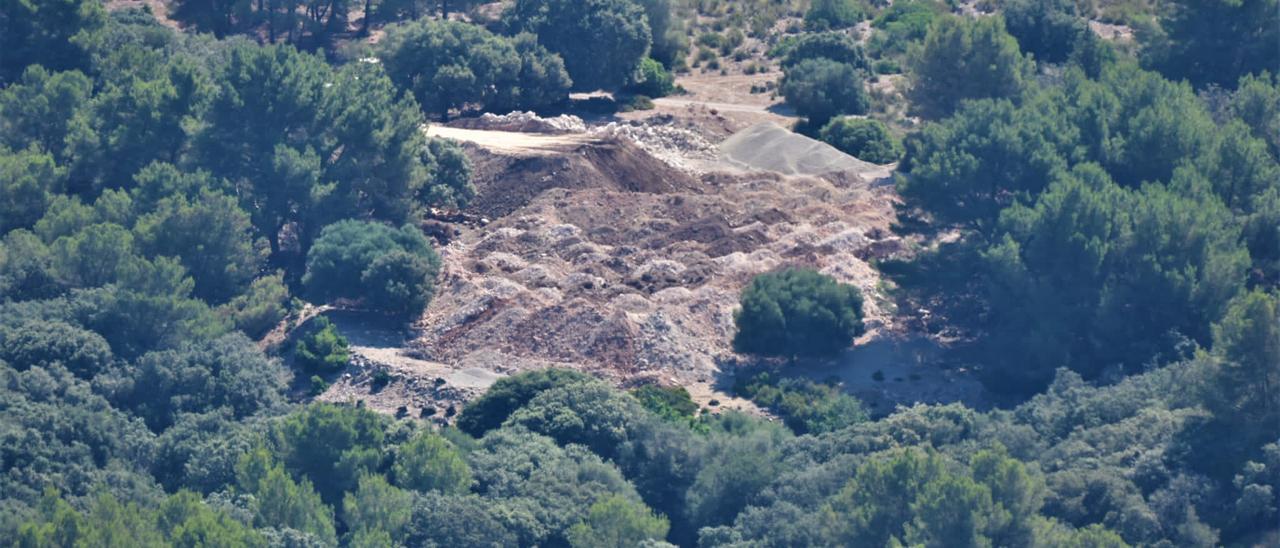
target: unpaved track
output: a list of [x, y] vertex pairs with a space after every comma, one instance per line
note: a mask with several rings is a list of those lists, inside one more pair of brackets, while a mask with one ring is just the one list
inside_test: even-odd
[[693, 100], [670, 97], [654, 99], [655, 105], [675, 108], [702, 107], [727, 112], [735, 112], [765, 114], [772, 114], [775, 112], [770, 109], [772, 105], [739, 104]]

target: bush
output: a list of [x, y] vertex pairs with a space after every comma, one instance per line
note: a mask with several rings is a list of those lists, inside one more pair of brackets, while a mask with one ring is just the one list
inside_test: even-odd
[[512, 412], [522, 407], [540, 393], [558, 386], [590, 380], [590, 376], [580, 372], [564, 369], [546, 369], [512, 376], [501, 379], [494, 383], [486, 393], [466, 406], [457, 421], [458, 428], [470, 435], [480, 437], [487, 432], [500, 426]]
[[736, 393], [778, 414], [786, 425], [798, 434], [817, 434], [835, 431], [867, 420], [867, 414], [860, 401], [844, 392], [837, 386], [822, 384], [800, 378], [774, 378], [766, 372], [744, 379], [740, 379], [734, 388]]
[[312, 322], [313, 324], [301, 338], [297, 341], [295, 349], [295, 361], [308, 371], [326, 373], [339, 370], [347, 364], [349, 358], [348, 341], [338, 331], [328, 318], [321, 316]]
[[628, 88], [631, 92], [649, 97], [663, 97], [671, 94], [675, 91], [674, 76], [664, 68], [662, 64], [651, 58], [644, 58], [638, 67], [632, 85]]
[[784, 46], [786, 51], [781, 64], [785, 69], [794, 66], [805, 60], [812, 59], [826, 59], [850, 65], [856, 68], [864, 69], [869, 65], [866, 56], [862, 48], [853, 38], [846, 34], [838, 32], [808, 33]]
[[833, 120], [821, 129], [820, 136], [821, 140], [844, 152], [866, 161], [881, 164], [891, 163], [899, 160], [903, 153], [903, 147], [900, 141], [890, 134], [885, 125], [877, 120], [846, 117], [840, 117]]
[[1081, 34], [1088, 31], [1085, 20], [1078, 15], [1075, 2], [1071, 0], [1006, 0], [1003, 13], [1008, 32], [1017, 39], [1022, 50], [1035, 56], [1037, 60], [1055, 63], [1059, 63], [1067, 60]]
[[864, 13], [855, 0], [814, 0], [804, 18], [806, 27], [819, 30], [848, 28], [856, 24], [864, 18]]
[[757, 276], [744, 291], [741, 298], [741, 308], [735, 315], [737, 330], [733, 343], [736, 352], [778, 356], [814, 356], [833, 355], [848, 347], [854, 338], [863, 332], [862, 315], [862, 296], [858, 289], [811, 270], [789, 269]]
[[942, 17], [930, 27], [923, 46], [911, 59], [910, 72], [912, 83], [910, 98], [921, 115], [928, 118], [941, 118], [951, 115], [963, 101], [984, 98], [1017, 98], [1031, 79], [1031, 63], [1021, 54], [1017, 41], [1005, 31], [1003, 20], [998, 16], [972, 20], [956, 17]]
[[389, 27], [386, 38], [376, 48], [389, 76], [396, 85], [414, 95], [424, 111], [448, 114], [449, 110], [476, 104], [487, 111], [505, 112], [515, 109], [539, 109], [566, 100], [572, 82], [560, 57], [539, 46], [531, 36], [504, 37], [495, 35], [478, 26], [455, 21], [424, 20]]
[[863, 85], [862, 77], [854, 66], [824, 58], [805, 60], [786, 70], [780, 92], [801, 116], [808, 118], [810, 125], [819, 127], [835, 116], [843, 114], [862, 114], [868, 110], [870, 99]]
[[429, 302], [434, 290], [434, 279], [439, 269], [439, 259], [419, 230], [407, 224], [398, 230], [382, 224], [362, 221], [346, 220], [325, 227], [308, 254], [303, 284], [313, 297], [324, 300], [342, 298], [363, 300], [366, 305], [381, 311], [401, 316], [409, 316], [421, 312]]
[[673, 422], [682, 422], [694, 418], [698, 410], [698, 404], [692, 400], [688, 391], [683, 387], [663, 387], [655, 385], [645, 385], [632, 391], [632, 395], [648, 410], [658, 416]]
[[286, 302], [289, 296], [287, 288], [284, 284], [282, 270], [273, 274], [260, 277], [252, 282], [248, 290], [219, 309], [220, 313], [228, 316], [236, 327], [252, 338], [259, 338], [275, 327], [287, 314]]
[[648, 52], [652, 41], [651, 31], [643, 8], [629, 0], [516, 0], [503, 15], [510, 32], [526, 31], [538, 35], [538, 42], [564, 59], [564, 66], [572, 80], [574, 90], [591, 91], [599, 89], [614, 90], [621, 87]]

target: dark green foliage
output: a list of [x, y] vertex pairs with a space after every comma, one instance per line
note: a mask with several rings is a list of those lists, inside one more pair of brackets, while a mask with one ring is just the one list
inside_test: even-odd
[[874, 54], [881, 57], [906, 55], [910, 44], [923, 42], [931, 25], [935, 19], [948, 12], [946, 6], [934, 0], [904, 0], [894, 2], [872, 21], [872, 27], [877, 30], [868, 41], [868, 49]]
[[668, 96], [675, 92], [674, 76], [659, 62], [651, 58], [645, 58], [639, 65], [633, 82], [628, 86], [628, 90], [651, 98]]
[[58, 72], [51, 73], [42, 66], [31, 66], [21, 73], [21, 78], [0, 91], [0, 140], [13, 151], [22, 151], [36, 144], [43, 152], [53, 155], [55, 160], [67, 164], [73, 155], [67, 150], [69, 142], [79, 141], [84, 130], [84, 110], [91, 96], [93, 82], [80, 71]]
[[106, 399], [94, 393], [88, 382], [77, 378], [61, 365], [32, 366], [19, 370], [0, 361], [0, 418], [7, 432], [0, 439], [0, 456], [8, 472], [0, 478], [0, 489], [4, 494], [7, 507], [28, 508], [36, 506], [44, 489], [52, 486], [71, 496], [86, 496], [96, 483], [113, 476], [125, 480], [132, 474], [145, 470], [151, 458], [152, 435], [141, 421], [111, 406]]
[[1249, 126], [1255, 137], [1262, 139], [1267, 143], [1273, 157], [1280, 159], [1280, 80], [1275, 72], [1263, 72], [1257, 75], [1250, 75], [1242, 77], [1232, 98], [1230, 106], [1231, 112]]
[[268, 250], [266, 240], [255, 238], [249, 215], [239, 208], [235, 198], [206, 190], [190, 200], [180, 195], [161, 199], [150, 212], [138, 218], [134, 231], [144, 252], [149, 255], [178, 257], [195, 281], [195, 296], [212, 304], [220, 304], [243, 292], [262, 267]]
[[258, 447], [241, 457], [236, 467], [237, 486], [245, 493], [253, 496], [249, 509], [253, 516], [253, 526], [261, 528], [290, 529], [307, 537], [308, 541], [331, 545], [337, 544], [332, 509], [326, 505], [313, 487], [309, 478], [304, 478], [299, 482], [295, 481], [281, 464], [275, 460], [270, 452], [264, 447]]
[[170, 13], [173, 18], [196, 30], [213, 34], [220, 39], [234, 33], [264, 34], [271, 42], [279, 41], [316, 48], [329, 46], [336, 34], [347, 32], [352, 11], [362, 7], [367, 11], [372, 2], [357, 0], [294, 0], [274, 2], [251, 2], [220, 0], [175, 0]]
[[791, 67], [810, 59], [827, 59], [852, 66], [859, 69], [867, 69], [868, 61], [861, 47], [848, 34], [837, 32], [805, 33], [791, 45], [781, 63], [784, 68]]
[[278, 271], [274, 274], [266, 275], [255, 279], [245, 292], [220, 308], [219, 312], [228, 316], [236, 328], [252, 338], [259, 338], [278, 325], [287, 313], [286, 304], [289, 298], [289, 294], [283, 280], [283, 272]]
[[1067, 0], [1004, 0], [1002, 13], [1009, 34], [1016, 38], [1023, 52], [1033, 55], [1037, 61], [1056, 63], [1066, 61], [1083, 33], [1088, 32], [1086, 21], [1078, 15], [1075, 2]]
[[804, 60], [787, 69], [780, 88], [781, 94], [791, 106], [813, 126], [820, 127], [832, 118], [842, 114], [861, 114], [866, 112], [870, 104], [869, 96], [864, 88], [862, 75], [854, 66], [824, 58]]
[[854, 338], [862, 333], [862, 297], [857, 288], [839, 283], [829, 277], [811, 270], [788, 269], [757, 276], [742, 293], [740, 310], [735, 313], [736, 332], [733, 343], [737, 352], [782, 356], [822, 356], [836, 354], [849, 346]]
[[491, 430], [499, 427], [513, 412], [522, 407], [539, 394], [554, 387], [578, 383], [592, 378], [587, 375], [576, 371], [563, 369], [546, 369], [521, 374], [501, 379], [492, 385], [484, 395], [470, 403], [459, 416], [457, 422], [458, 428], [472, 436], [479, 437]]
[[[1016, 205], [1002, 213], [1001, 225], [1008, 235], [986, 252], [990, 275], [989, 297], [1003, 345], [991, 355], [1018, 356], [1014, 361], [1000, 363], [995, 374], [1009, 381], [1027, 377], [1030, 383], [1045, 382], [1053, 368], [1066, 363], [1092, 378], [1108, 365], [1122, 365], [1134, 370], [1150, 357], [1172, 352], [1175, 341], [1166, 337], [1173, 332], [1205, 344], [1209, 341], [1208, 325], [1224, 311], [1227, 302], [1241, 287], [1249, 256], [1239, 243], [1239, 230], [1228, 211], [1215, 201], [1190, 199], [1153, 186], [1132, 193], [1116, 186], [1097, 167], [1083, 166], [1051, 186], [1032, 208]], [[1026, 347], [1009, 353], [1011, 341], [1025, 341]]]
[[899, 537], [913, 544], [971, 546], [1030, 544], [1033, 525], [1027, 522], [1035, 516], [1043, 499], [1041, 479], [1027, 474], [1021, 463], [988, 453], [979, 453], [973, 459], [970, 472], [954, 473], [940, 455], [911, 450], [877, 459], [859, 467], [853, 479], [822, 508], [829, 521], [831, 539], [842, 544], [883, 544]]
[[30, 149], [14, 153], [0, 146], [0, 232], [6, 233], [14, 229], [31, 227], [38, 221], [54, 197], [62, 192], [65, 186], [65, 170], [59, 168], [49, 154]]
[[563, 544], [569, 528], [586, 518], [591, 504], [607, 496], [620, 496], [629, 501], [640, 502], [639, 496], [613, 465], [604, 461], [581, 446], [571, 445], [561, 448], [551, 439], [520, 428], [503, 429], [488, 433], [481, 441], [480, 448], [470, 454], [469, 459], [477, 483], [476, 490], [483, 498], [494, 500], [507, 499], [524, 514], [514, 528], [522, 544]]
[[313, 404], [283, 419], [273, 427], [270, 436], [273, 453], [288, 471], [312, 484], [326, 504], [336, 505], [341, 502], [343, 493], [355, 489], [361, 475], [379, 470], [383, 456], [386, 421], [384, 417], [366, 409], [323, 404]]
[[374, 308], [397, 316], [410, 317], [424, 310], [434, 292], [434, 281], [440, 267], [438, 257], [432, 252], [425, 254], [415, 254], [397, 250], [376, 257], [361, 274], [360, 282], [365, 293], [366, 304]]
[[878, 120], [847, 117], [840, 117], [832, 120], [820, 130], [820, 139], [840, 150], [865, 161], [881, 164], [893, 163], [899, 160], [903, 153], [902, 143], [890, 133], [887, 127]]
[[88, 35], [100, 29], [105, 22], [106, 14], [101, 3], [94, 0], [50, 0], [46, 1], [4, 0], [0, 5], [0, 50], [5, 52], [0, 59], [0, 83], [11, 83], [30, 65], [40, 65], [55, 71], [83, 68], [89, 61], [81, 43]]
[[1032, 71], [1031, 63], [1021, 55], [1016, 40], [1005, 31], [1002, 17], [971, 18], [942, 17], [931, 26], [922, 48], [911, 57], [910, 69], [912, 106], [924, 117], [934, 119], [942, 118], [954, 113], [963, 101], [984, 98], [1018, 98], [1028, 84]]
[[1144, 41], [1144, 59], [1172, 79], [1187, 79], [1199, 86], [1212, 83], [1231, 87], [1244, 75], [1276, 70], [1277, 45], [1280, 41], [1280, 4], [1275, 0], [1240, 0], [1229, 2], [1206, 0], [1178, 0], [1160, 11], [1159, 28], [1146, 34]]
[[311, 295], [320, 300], [346, 299], [363, 299], [366, 305], [384, 312], [406, 317], [419, 313], [426, 307], [434, 291], [434, 281], [439, 268], [439, 259], [419, 230], [407, 224], [398, 230], [379, 223], [346, 220], [325, 227], [307, 257], [307, 269], [302, 281]]
[[687, 492], [685, 509], [690, 523], [695, 527], [715, 526], [731, 523], [735, 516], [753, 502], [754, 498], [784, 471], [781, 451], [789, 433], [783, 429], [746, 421], [741, 417], [731, 417], [722, 427], [739, 431], [728, 430], [732, 434], [717, 436]]
[[806, 379], [786, 377], [775, 378], [766, 372], [747, 378], [738, 380], [734, 388], [735, 392], [770, 410], [780, 416], [787, 427], [798, 434], [831, 432], [867, 420], [867, 415], [860, 401], [842, 392], [841, 387], [816, 383]]
[[398, 487], [423, 492], [435, 491], [447, 495], [464, 494], [469, 491], [472, 481], [470, 470], [457, 449], [446, 439], [433, 433], [424, 433], [398, 448], [392, 474]]
[[342, 506], [343, 510], [343, 520], [348, 530], [348, 544], [354, 546], [379, 545], [373, 539], [385, 534], [384, 545], [394, 542], [402, 542], [411, 516], [415, 497], [409, 492], [392, 486], [380, 475], [366, 475], [359, 478], [357, 488], [345, 495]]
[[804, 17], [806, 27], [817, 30], [840, 29], [851, 27], [866, 17], [862, 8], [855, 0], [813, 0]]
[[629, 0], [517, 0], [503, 16], [511, 33], [530, 32], [538, 36], [538, 42], [564, 59], [564, 64], [576, 90], [591, 91], [599, 89], [612, 90], [621, 88], [647, 54], [652, 41], [648, 19], [643, 8]]
[[103, 371], [112, 363], [113, 355], [107, 342], [100, 335], [62, 321], [23, 321], [12, 326], [0, 326], [0, 361], [5, 361], [21, 371], [36, 366], [49, 368], [57, 364], [81, 378], [88, 379]]
[[646, 541], [659, 541], [665, 538], [669, 529], [669, 522], [661, 516], [656, 516], [642, 504], [616, 495], [600, 499], [591, 506], [586, 520], [572, 527], [567, 534], [570, 545], [576, 547], [636, 546]]
[[[1280, 419], [1280, 373], [1274, 365], [1280, 362], [1280, 297], [1256, 290], [1239, 295], [1232, 301], [1221, 321], [1213, 326], [1214, 352], [1221, 358], [1214, 382], [1205, 387], [1210, 392], [1206, 402], [1219, 417], [1229, 417], [1256, 425], [1275, 425]], [[1265, 440], [1252, 440], [1246, 446]], [[1267, 435], [1264, 430], [1257, 434]]]
[[389, 28], [387, 38], [378, 45], [379, 55], [396, 85], [411, 92], [423, 109], [447, 116], [450, 110], [472, 106], [505, 113], [511, 110], [538, 110], [565, 101], [571, 82], [560, 58], [527, 37], [508, 38], [494, 35], [477, 26], [461, 22], [433, 21], [426, 19]]
[[520, 542], [515, 529], [519, 524], [510, 522], [526, 518], [526, 508], [510, 508], [505, 505], [474, 495], [457, 496], [428, 493], [415, 501], [407, 531], [406, 546], [515, 546]]
[[187, 346], [178, 350], [148, 353], [100, 383], [118, 408], [126, 409], [146, 421], [153, 431], [160, 432], [172, 425], [180, 414], [203, 414], [223, 410], [228, 411], [228, 418], [238, 420], [282, 406], [287, 373], [277, 361], [269, 359], [250, 341], [242, 335], [233, 334], [205, 344]]
[[348, 342], [327, 317], [320, 316], [304, 327], [303, 333], [295, 343], [294, 358], [305, 370], [322, 373], [331, 373], [345, 368], [349, 360]]
[[684, 19], [674, 11], [680, 4], [671, 0], [635, 0], [644, 10], [649, 24], [652, 43], [649, 55], [670, 69], [675, 69], [684, 64], [684, 57], [689, 48]]
[[[564, 100], [572, 71], [581, 87], [666, 92], [683, 56], [685, 16], [695, 13], [709, 54], [746, 57], [785, 7], [767, 2], [686, 6], [666, 0], [521, 1], [506, 18], [514, 37], [494, 36], [462, 22], [407, 24], [441, 40], [398, 43], [406, 64], [361, 60], [373, 47], [336, 45], [365, 12], [364, 24], [468, 8], [471, 2], [176, 2], [170, 12], [190, 28], [337, 51], [340, 67], [290, 48], [184, 33], [139, 10], [73, 0], [0, 0], [0, 483], [0, 537], [23, 546], [254, 546], [765, 545], [1189, 546], [1274, 544], [1280, 482], [1277, 282], [1280, 278], [1279, 89], [1260, 52], [1274, 50], [1274, 0], [1164, 8], [1161, 29], [1136, 28], [1146, 61], [1197, 86], [1169, 82], [1081, 28], [1069, 4], [1035, 0], [1006, 5], [1009, 32], [1042, 64], [1036, 79], [996, 17], [952, 19], [941, 2], [905, 1], [883, 8], [867, 49], [887, 71], [921, 41], [911, 76], [941, 92], [915, 97], [929, 121], [912, 129], [900, 173], [907, 223], [960, 234], [902, 271], [943, 288], [937, 294], [903, 283], [904, 293], [958, 331], [956, 362], [1003, 381], [1010, 407], [981, 413], [958, 404], [902, 407], [874, 422], [841, 389], [800, 379], [753, 380], [739, 389], [783, 420], [776, 425], [714, 405], [704, 414], [683, 389], [642, 388], [629, 395], [579, 372], [549, 370], [504, 378], [457, 417], [467, 434], [360, 408], [286, 404], [287, 371], [234, 328], [259, 337], [281, 323], [292, 286], [410, 318], [427, 304], [439, 263], [416, 227], [428, 206], [461, 206], [474, 196], [467, 159], [458, 144], [424, 137], [421, 110], [549, 108]], [[867, 107], [860, 80], [869, 63], [856, 43], [843, 33], [809, 33], [777, 43], [795, 104], [807, 103], [811, 131], [827, 117]], [[768, 335], [742, 338], [835, 353], [859, 331], [856, 292], [817, 277], [805, 283], [759, 283]], [[320, 336], [303, 344], [316, 362], [346, 363], [338, 335], [319, 321]], [[839, 119], [825, 133], [849, 140], [885, 144], [882, 127]], [[805, 322], [839, 323], [828, 346], [785, 333], [821, 334]], [[817, 2], [818, 12], [849, 2]]]
[[288, 223], [299, 222], [305, 247], [322, 227], [337, 219], [360, 216], [402, 223], [409, 219], [416, 207], [412, 199], [439, 184], [456, 185], [457, 181], [437, 182], [430, 171], [431, 156], [423, 153], [426, 141], [419, 127], [420, 115], [412, 98], [398, 98], [398, 93], [377, 64], [355, 63], [335, 72], [319, 58], [287, 47], [259, 47], [240, 45], [231, 47], [215, 75], [220, 90], [207, 115], [207, 123], [195, 137], [195, 154], [201, 167], [245, 190], [244, 208], [251, 213], [255, 227], [267, 238], [273, 252], [280, 252], [280, 232]]
[[669, 421], [679, 423], [694, 419], [699, 407], [691, 398], [686, 388], [676, 386], [670, 387], [663, 387], [655, 385], [646, 385], [631, 391], [632, 396], [638, 400], [643, 407], [653, 414]]
[[74, 546], [181, 546], [204, 545], [233, 546], [263, 545], [265, 541], [262, 536], [224, 511], [211, 508], [197, 495], [189, 491], [181, 491], [165, 499], [156, 507], [141, 507], [133, 502], [118, 500], [115, 496], [105, 493], [95, 496], [85, 512], [78, 511], [59, 495], [55, 489], [45, 493], [35, 518], [23, 524], [16, 540], [17, 545], [35, 547]]
[[646, 427], [646, 416], [638, 402], [624, 393], [619, 392], [598, 381], [593, 380], [554, 386], [540, 392], [508, 417], [503, 427], [520, 427], [552, 438], [559, 444], [578, 444], [607, 459], [615, 459], [623, 445], [640, 429]]

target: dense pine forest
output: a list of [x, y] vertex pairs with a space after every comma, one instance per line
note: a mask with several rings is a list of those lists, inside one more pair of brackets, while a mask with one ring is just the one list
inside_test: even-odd
[[[0, 542], [15, 546], [443, 546], [1275, 546], [1280, 541], [1280, 5], [1274, 0], [979, 0], [521, 0], [498, 2], [399, 0], [174, 0], [167, 2], [0, 0]], [[989, 402], [926, 403], [874, 410], [834, 384], [789, 375], [788, 362], [836, 355], [864, 333], [866, 293], [804, 268], [777, 269], [744, 285], [730, 345], [751, 365], [732, 389], [762, 414], [704, 406], [680, 386], [627, 383], [563, 367], [513, 373], [445, 416], [380, 413], [363, 405], [315, 401], [349, 364], [347, 337], [325, 317], [306, 321], [315, 306], [356, 309], [408, 330], [438, 296], [446, 240], [425, 229], [475, 200], [477, 167], [459, 142], [427, 136], [423, 125], [516, 110], [547, 114], [645, 109], [662, 96], [679, 97], [682, 76], [715, 73], [731, 62], [779, 66], [775, 93], [796, 116], [795, 130], [868, 162], [892, 165], [900, 235], [929, 243], [910, 255], [876, 263], [905, 311], [928, 308], [936, 329], [957, 333], [949, 355], [974, 366]], [[1104, 36], [1097, 27], [1128, 29], [1127, 40]], [[609, 91], [614, 102], [576, 94]]]

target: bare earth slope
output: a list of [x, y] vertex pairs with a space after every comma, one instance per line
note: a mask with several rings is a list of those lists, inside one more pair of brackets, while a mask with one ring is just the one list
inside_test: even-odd
[[[952, 401], [972, 395], [973, 382], [921, 364], [932, 349], [929, 343], [904, 337], [880, 294], [880, 277], [868, 261], [903, 252], [905, 245], [889, 231], [896, 198], [885, 169], [830, 150], [808, 150], [812, 142], [768, 123], [733, 137], [720, 148], [727, 155], [752, 153], [754, 161], [735, 160], [696, 173], [665, 164], [628, 139], [589, 133], [552, 135], [433, 127], [432, 134], [461, 139], [476, 167], [477, 196], [469, 213], [495, 220], [486, 226], [465, 228], [441, 251], [443, 266], [435, 299], [402, 348], [357, 348], [364, 358], [383, 365], [399, 379], [378, 393], [356, 386], [370, 381], [359, 375], [336, 385], [326, 399], [363, 398], [374, 408], [418, 413], [435, 399], [465, 399], [499, 376], [530, 369], [557, 366], [589, 371], [623, 385], [654, 381], [687, 387], [702, 404], [716, 398], [730, 407], [750, 406], [725, 394], [735, 370], [748, 360], [732, 352], [733, 315], [741, 289], [754, 275], [788, 265], [812, 267], [863, 290], [870, 334], [845, 356], [834, 361], [799, 364], [797, 371], [821, 379], [837, 375], [858, 395], [886, 410], [893, 404], [914, 401]], [[877, 369], [889, 378], [884, 384], [869, 380]], [[789, 172], [827, 173], [824, 177], [778, 173]], [[431, 395], [421, 395], [425, 375]], [[776, 168], [772, 171], [747, 169], [754, 165]]]

